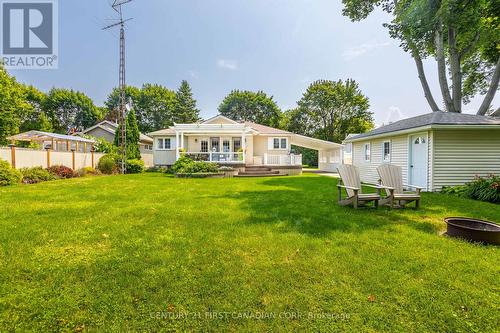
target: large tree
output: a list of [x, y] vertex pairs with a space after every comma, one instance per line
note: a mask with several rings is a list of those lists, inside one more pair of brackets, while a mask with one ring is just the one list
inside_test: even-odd
[[[110, 94], [105, 102], [105, 106], [107, 110], [105, 119], [111, 121], [119, 124], [119, 112], [120, 92], [120, 88], [114, 88]], [[140, 99], [141, 89], [133, 86], [126, 86], [125, 91], [125, 99], [127, 103], [131, 102], [134, 109], [137, 109], [138, 104]], [[141, 123], [140, 115], [136, 114], [139, 123]]]
[[7, 137], [18, 133], [22, 118], [31, 111], [32, 108], [26, 100], [24, 86], [16, 81], [14, 77], [10, 76], [0, 63], [0, 144], [7, 144], [6, 136]]
[[146, 133], [168, 127], [173, 125], [176, 120], [174, 115], [176, 104], [176, 96], [175, 92], [163, 86], [156, 84], [145, 84], [142, 88], [139, 102], [137, 106], [137, 110], [139, 115], [139, 124], [141, 131]]
[[200, 119], [199, 115], [199, 111], [196, 106], [196, 101], [193, 97], [191, 88], [186, 80], [182, 80], [181, 84], [176, 93], [176, 103], [175, 110], [174, 114], [175, 122], [180, 123], [192, 123], [196, 122]]
[[256, 92], [233, 90], [222, 102], [219, 107], [218, 110], [220, 114], [236, 121], [249, 121], [273, 127], [278, 127], [282, 113], [272, 97], [267, 96], [263, 91]]
[[452, 0], [343, 0], [344, 6], [343, 13], [354, 21], [358, 21], [367, 17], [378, 6], [393, 16], [392, 22], [386, 24], [391, 37], [399, 40], [403, 49], [413, 57], [425, 96], [432, 110], [437, 112], [441, 109], [436, 102], [428, 84], [422, 60], [429, 57], [434, 57], [437, 63], [439, 83], [445, 110], [451, 112], [462, 112], [462, 103], [468, 103], [472, 97], [478, 94], [484, 95], [483, 101], [477, 113], [483, 115], [491, 111], [491, 104], [498, 88], [500, 77], [500, 21], [498, 17], [498, 2], [489, 0], [464, 1]]
[[342, 142], [349, 133], [362, 133], [373, 128], [373, 121], [372, 112], [368, 111], [369, 107], [369, 99], [361, 93], [357, 83], [353, 80], [349, 79], [344, 82], [340, 80], [336, 81], [321, 80], [314, 82], [309, 86], [301, 99], [298, 103], [298, 108], [285, 112], [285, 119], [282, 123], [289, 130], [296, 133], [334, 142]]
[[51, 122], [54, 131], [60, 133], [66, 133], [75, 130], [82, 130], [93, 125], [103, 118], [99, 108], [95, 106], [92, 100], [83, 93], [73, 90], [52, 88], [43, 102], [43, 108], [47, 114]]
[[42, 92], [36, 88], [32, 86], [24, 86], [24, 96], [25, 100], [30, 106], [28, 111], [20, 115], [21, 119], [20, 128], [20, 132], [23, 132], [31, 130], [37, 130], [49, 132], [53, 131], [52, 125], [48, 116], [43, 108], [46, 99], [46, 95]]

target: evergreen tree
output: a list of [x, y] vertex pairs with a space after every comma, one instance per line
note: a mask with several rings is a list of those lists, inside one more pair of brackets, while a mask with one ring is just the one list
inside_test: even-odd
[[191, 123], [196, 122], [200, 119], [199, 116], [199, 111], [196, 107], [196, 101], [193, 96], [191, 88], [186, 80], [183, 80], [179, 88], [176, 93], [176, 104], [175, 108], [174, 121], [178, 123]]
[[[126, 129], [125, 133], [126, 145], [126, 159], [141, 159], [141, 156], [139, 148], [140, 134], [134, 109], [128, 113], [126, 120]], [[117, 129], [115, 133], [115, 145], [120, 147], [121, 143], [121, 124]]]

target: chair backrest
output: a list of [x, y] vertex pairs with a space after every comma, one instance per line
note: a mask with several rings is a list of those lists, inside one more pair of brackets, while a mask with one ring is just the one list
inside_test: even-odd
[[[361, 185], [359, 173], [357, 167], [350, 165], [346, 164], [342, 164], [337, 167], [337, 169], [344, 185], [352, 187], [359, 188], [361, 193]], [[349, 196], [350, 197], [354, 195], [354, 191], [351, 189], [346, 189], [347, 192]]]
[[403, 185], [402, 167], [390, 164], [383, 164], [378, 167], [377, 170], [383, 186], [386, 186], [394, 188], [394, 192], [398, 194], [403, 193], [404, 188]]

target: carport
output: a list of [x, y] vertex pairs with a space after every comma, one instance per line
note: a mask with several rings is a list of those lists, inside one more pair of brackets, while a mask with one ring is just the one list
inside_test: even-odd
[[337, 166], [342, 163], [342, 145], [340, 144], [296, 134], [291, 137], [291, 144], [297, 146], [315, 150], [319, 151], [318, 152], [318, 166], [319, 170], [329, 172], [337, 172]]

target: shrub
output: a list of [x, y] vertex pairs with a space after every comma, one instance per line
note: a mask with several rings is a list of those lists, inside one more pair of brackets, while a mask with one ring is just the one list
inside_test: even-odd
[[466, 197], [472, 199], [489, 202], [496, 203], [500, 203], [500, 176], [490, 175], [486, 177], [481, 177], [477, 176], [473, 181], [461, 186], [451, 186], [442, 188], [442, 193], [458, 196]]
[[186, 156], [181, 156], [173, 165], [171, 169], [173, 171], [171, 172], [177, 173], [182, 169], [195, 162], [193, 160]]
[[119, 169], [118, 166], [118, 156], [115, 154], [107, 154], [100, 158], [97, 166], [98, 170], [104, 174], [113, 174], [117, 173]]
[[80, 169], [76, 172], [78, 176], [78, 177], [82, 177], [99, 175], [101, 174], [100, 171], [91, 167], [87, 167]]
[[500, 176], [492, 175], [485, 177], [477, 177], [471, 182], [466, 184], [464, 192], [467, 197], [478, 200], [485, 201], [493, 203], [500, 203]]
[[75, 177], [75, 175], [74, 171], [70, 168], [65, 166], [59, 165], [54, 165], [56, 166], [51, 166], [48, 170], [51, 174], [55, 175], [57, 178], [61, 178], [66, 179]]
[[168, 169], [169, 170], [167, 167], [163, 167], [153, 166], [146, 169], [145, 172], [152, 173], [168, 173]]
[[144, 161], [137, 159], [126, 160], [126, 172], [129, 174], [133, 174], [140, 173], [144, 172], [144, 167], [145, 169], [144, 162]]
[[34, 184], [42, 182], [47, 181], [55, 180], [57, 178], [47, 170], [41, 167], [33, 167], [31, 168], [23, 168], [19, 170], [22, 174], [22, 182], [26, 184]]
[[172, 171], [176, 174], [182, 173], [183, 174], [207, 173], [215, 173], [219, 172], [219, 168], [217, 164], [203, 161], [194, 161], [187, 157], [183, 156], [176, 161], [172, 167]]
[[222, 166], [217, 170], [225, 172], [228, 171], [232, 171], [236, 170], [232, 167], [228, 166]]
[[4, 186], [17, 184], [21, 181], [22, 177], [22, 173], [17, 170], [12, 168], [8, 162], [0, 159], [0, 186]]

